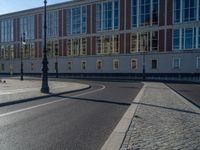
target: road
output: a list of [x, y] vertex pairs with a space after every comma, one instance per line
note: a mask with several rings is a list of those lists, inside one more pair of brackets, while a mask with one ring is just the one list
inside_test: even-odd
[[130, 104], [142, 87], [142, 83], [136, 82], [131, 83], [129, 82], [105, 82], [85, 81], [93, 87], [89, 89], [79, 92], [57, 96], [19, 104], [3, 107], [0, 108], [0, 149], [3, 150], [73, 150], [97, 150], [101, 148], [126, 111]]
[[167, 83], [168, 86], [181, 95], [194, 104], [200, 108], [200, 84], [186, 83]]

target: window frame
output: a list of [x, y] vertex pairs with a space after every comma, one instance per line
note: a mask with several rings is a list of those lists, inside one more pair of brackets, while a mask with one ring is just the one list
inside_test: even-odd
[[[137, 58], [133, 58], [132, 60], [131, 58], [131, 69], [134, 70], [138, 69], [138, 59]], [[135, 67], [133, 69], [133, 61], [135, 61]]]
[[[178, 69], [178, 71], [181, 67], [181, 58], [173, 58], [173, 64], [172, 65], [173, 69]], [[178, 60], [178, 66], [175, 66], [175, 60]]]
[[[112, 64], [113, 71], [114, 70], [119, 70], [120, 66], [120, 60], [118, 59], [113, 59]], [[117, 62], [117, 66], [116, 68], [116, 64]]]

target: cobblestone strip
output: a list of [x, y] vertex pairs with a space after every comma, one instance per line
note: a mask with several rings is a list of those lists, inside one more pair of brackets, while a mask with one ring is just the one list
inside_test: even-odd
[[136, 113], [133, 118], [125, 139], [123, 144], [121, 150], [178, 150], [200, 150], [200, 114], [196, 112], [182, 101], [178, 96], [162, 83], [146, 83], [146, 88], [140, 102]]

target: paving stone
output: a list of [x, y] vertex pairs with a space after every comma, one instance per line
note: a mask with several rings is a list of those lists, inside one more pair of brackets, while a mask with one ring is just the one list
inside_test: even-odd
[[140, 117], [134, 117], [128, 132], [129, 136], [125, 139], [129, 141], [127, 147], [122, 147], [131, 150], [155, 150], [159, 149], [173, 150], [171, 149], [178, 150], [178, 149], [185, 150], [198, 150], [200, 146], [200, 114], [195, 113], [192, 108], [188, 106], [181, 100], [167, 87], [162, 83], [144, 83], [148, 85], [147, 86], [138, 107], [137, 111], [135, 115]]

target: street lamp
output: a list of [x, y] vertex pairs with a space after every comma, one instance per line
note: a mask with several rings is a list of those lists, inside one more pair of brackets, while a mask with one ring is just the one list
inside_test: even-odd
[[20, 79], [21, 81], [25, 80], [23, 78], [23, 53], [25, 46], [26, 42], [25, 44], [25, 33], [23, 33], [23, 35], [21, 37], [21, 66]]
[[46, 32], [47, 28], [46, 21], [46, 10], [47, 0], [44, 0], [44, 41], [43, 58], [42, 65], [43, 63], [42, 70], [42, 83], [41, 92], [44, 93], [49, 93], [48, 78], [48, 63], [47, 56], [46, 41]]
[[56, 74], [56, 78], [58, 78], [58, 44], [56, 42], [55, 47], [55, 53], [56, 59], [55, 66]]
[[[142, 54], [143, 58], [143, 69], [142, 76], [144, 81], [146, 78], [146, 63], [145, 52], [147, 48], [147, 42], [146, 44], [147, 40], [145, 40], [144, 36], [142, 40], [143, 44], [143, 50]], [[146, 38], [147, 38], [147, 37], [146, 36]]]

